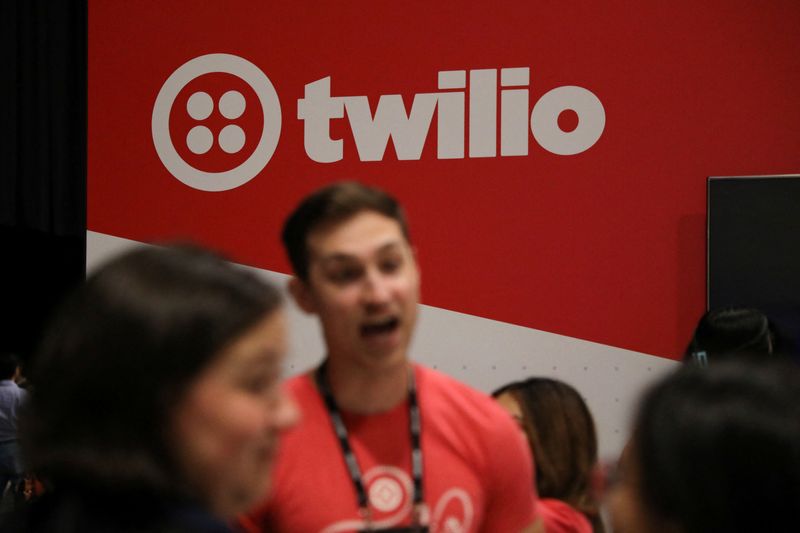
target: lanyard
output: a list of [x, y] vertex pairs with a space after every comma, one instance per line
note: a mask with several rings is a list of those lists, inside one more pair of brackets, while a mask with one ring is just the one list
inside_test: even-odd
[[[371, 515], [368, 503], [368, 497], [363, 482], [359, 466], [350, 444], [347, 430], [342, 418], [341, 413], [331, 391], [327, 377], [327, 360], [325, 360], [315, 372], [315, 379], [326, 406], [343, 454], [347, 468], [356, 492], [360, 511], [369, 524]], [[420, 443], [421, 429], [421, 420], [413, 369], [409, 369], [408, 386], [409, 421], [409, 430], [412, 453], [413, 504], [415, 510], [414, 517], [415, 523], [419, 523], [420, 512], [423, 502], [423, 463]]]

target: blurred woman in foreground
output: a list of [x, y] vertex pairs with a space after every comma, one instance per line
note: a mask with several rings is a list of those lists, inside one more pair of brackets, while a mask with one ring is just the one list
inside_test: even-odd
[[654, 533], [663, 532], [694, 533], [723, 532], [730, 533], [762, 531], [777, 532], [797, 532], [797, 511], [800, 507], [800, 369], [786, 361], [767, 359], [750, 359], [717, 361], [706, 368], [684, 366], [658, 383], [645, 394], [635, 425], [632, 440], [623, 458], [619, 482], [612, 490], [608, 501], [614, 533]]
[[268, 484], [270, 467], [281, 430], [294, 424], [298, 416], [294, 405], [283, 395], [279, 380], [285, 349], [285, 326], [279, 293], [260, 279], [208, 252], [190, 247], [137, 249], [103, 266], [66, 302], [50, 328], [35, 360], [32, 381], [35, 387], [20, 427], [25, 465], [45, 482], [46, 493], [10, 525], [21, 531], [48, 532], [138, 531], [203, 532], [227, 531], [226, 521], [263, 496]]
[[597, 443], [594, 422], [589, 410], [579, 393], [571, 386], [561, 381], [545, 378], [531, 378], [524, 381], [512, 383], [497, 390], [493, 394], [500, 404], [517, 420], [527, 437], [534, 459], [537, 489], [540, 500], [538, 506], [547, 533], [587, 533], [604, 531], [599, 512], [599, 507], [592, 489], [592, 474], [597, 462]]

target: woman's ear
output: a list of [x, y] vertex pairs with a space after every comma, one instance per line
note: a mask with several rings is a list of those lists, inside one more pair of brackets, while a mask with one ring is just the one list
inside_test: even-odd
[[289, 291], [299, 308], [306, 313], [311, 314], [316, 313], [316, 306], [312, 295], [307, 283], [296, 277], [292, 277], [289, 281], [288, 287]]

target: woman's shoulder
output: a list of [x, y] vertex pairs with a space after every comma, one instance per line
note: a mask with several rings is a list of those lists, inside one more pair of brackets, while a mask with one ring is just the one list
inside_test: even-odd
[[137, 494], [125, 494], [114, 491], [103, 493], [82, 490], [51, 491], [9, 513], [4, 521], [0, 521], [0, 531], [11, 533], [48, 533], [54, 531], [66, 533], [191, 533], [230, 533], [229, 527], [197, 506], [166, 501], [153, 496]]
[[538, 501], [537, 506], [539, 515], [541, 516], [545, 526], [545, 530], [549, 533], [592, 533], [593, 529], [590, 522], [585, 515], [565, 502], [560, 500], [549, 498], [543, 498]]

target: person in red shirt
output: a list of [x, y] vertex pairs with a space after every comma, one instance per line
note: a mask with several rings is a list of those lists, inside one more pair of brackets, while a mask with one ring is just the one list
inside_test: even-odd
[[594, 422], [590, 411], [579, 393], [570, 385], [555, 379], [537, 377], [509, 384], [495, 391], [493, 395], [518, 423], [527, 436], [531, 451], [536, 459], [536, 486], [540, 500], [539, 508], [547, 533], [602, 533], [604, 529], [599, 512], [599, 504], [592, 486], [592, 474], [597, 464], [597, 442]]
[[272, 496], [240, 521], [245, 530], [286, 532], [415, 531], [507, 533], [541, 531], [530, 489], [533, 479], [532, 462], [519, 429], [490, 397], [433, 370], [411, 362], [408, 351], [418, 312], [420, 276], [403, 211], [395, 199], [382, 191], [356, 183], [338, 183], [322, 189], [304, 199], [287, 220], [282, 235], [295, 275], [288, 288], [301, 309], [320, 318], [327, 354], [319, 367], [290, 380], [287, 385], [304, 415], [301, 424], [286, 433], [277, 458]]

